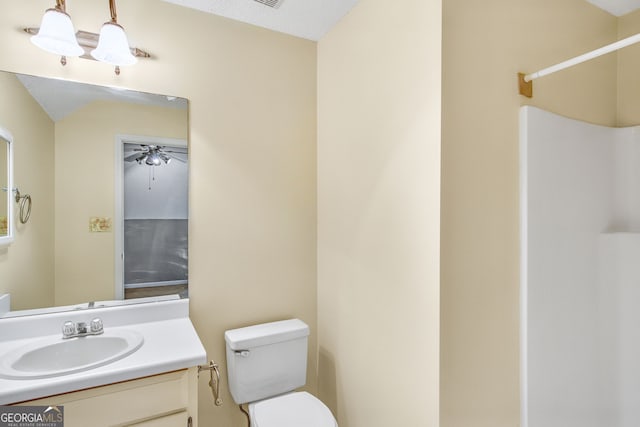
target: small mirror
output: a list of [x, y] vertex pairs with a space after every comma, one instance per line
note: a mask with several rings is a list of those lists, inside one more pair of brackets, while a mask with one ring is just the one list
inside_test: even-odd
[[13, 139], [9, 131], [0, 127], [0, 217], [0, 245], [6, 245], [12, 242], [13, 238], [12, 209], [11, 199], [12, 193], [12, 161]]

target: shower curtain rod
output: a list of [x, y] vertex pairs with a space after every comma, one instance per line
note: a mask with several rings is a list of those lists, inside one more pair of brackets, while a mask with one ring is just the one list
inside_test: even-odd
[[535, 72], [530, 74], [518, 73], [519, 89], [519, 93], [530, 98], [533, 96], [532, 81], [539, 78], [587, 61], [631, 45], [640, 42], [640, 33], [639, 33], [589, 52]]

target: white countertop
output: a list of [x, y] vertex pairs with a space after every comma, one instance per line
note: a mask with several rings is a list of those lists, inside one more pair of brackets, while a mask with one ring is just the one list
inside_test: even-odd
[[95, 317], [100, 317], [103, 321], [105, 330], [119, 328], [133, 330], [143, 335], [144, 343], [137, 351], [121, 359], [109, 364], [77, 373], [42, 379], [0, 379], [0, 404], [10, 404], [107, 384], [124, 381], [205, 364], [207, 360], [204, 348], [188, 316], [188, 300], [173, 301], [76, 311], [72, 312], [47, 314], [0, 320], [0, 356], [14, 349], [27, 344], [35, 339], [46, 338], [53, 335], [62, 337], [60, 328], [65, 321], [88, 321]]

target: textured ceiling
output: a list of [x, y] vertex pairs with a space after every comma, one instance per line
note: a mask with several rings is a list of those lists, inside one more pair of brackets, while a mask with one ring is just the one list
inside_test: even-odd
[[608, 12], [613, 15], [617, 16], [621, 16], [636, 10], [640, 8], [640, 0], [586, 0], [590, 3]]
[[[321, 38], [345, 15], [351, 10], [358, 0], [196, 0], [163, 0], [167, 2], [236, 20], [303, 38], [316, 41]], [[640, 8], [640, 0], [585, 0], [615, 16], [621, 16], [634, 11]], [[267, 6], [260, 2], [281, 4], [277, 9]]]
[[254, 0], [163, 0], [167, 2], [191, 8], [277, 31], [303, 38], [316, 41], [326, 34], [339, 20], [351, 10], [358, 0], [283, 0], [277, 9], [265, 5]]

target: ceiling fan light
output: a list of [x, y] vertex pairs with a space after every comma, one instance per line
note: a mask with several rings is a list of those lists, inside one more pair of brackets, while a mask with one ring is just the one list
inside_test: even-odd
[[58, 9], [51, 8], [47, 10], [43, 16], [38, 33], [30, 38], [33, 44], [44, 50], [61, 56], [76, 57], [84, 54], [84, 50], [78, 43], [75, 35], [75, 31], [69, 15]]
[[158, 154], [158, 153], [154, 151], [155, 152], [151, 152], [151, 154], [146, 157], [145, 163], [150, 166], [159, 166], [161, 163], [161, 158]]
[[97, 60], [106, 63], [117, 66], [133, 65], [137, 62], [137, 58], [131, 53], [127, 37], [122, 26], [114, 22], [108, 22], [103, 25], [101, 29], [97, 48], [91, 51], [91, 56]]

